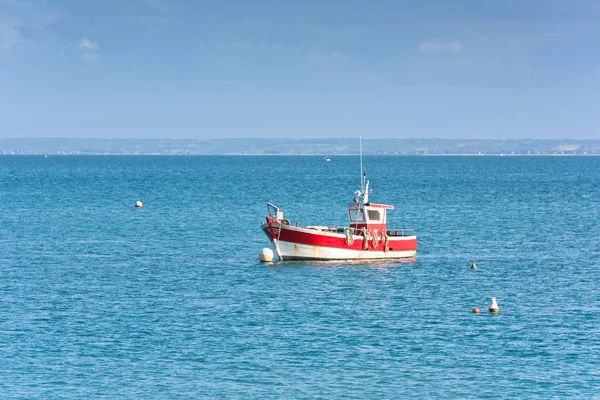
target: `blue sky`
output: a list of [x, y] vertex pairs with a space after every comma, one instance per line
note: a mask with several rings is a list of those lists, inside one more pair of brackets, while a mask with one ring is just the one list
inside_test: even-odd
[[600, 2], [595, 0], [465, 1], [311, 1], [238, 0], [211, 2], [174, 0], [0, 0], [0, 137], [205, 138], [261, 136], [298, 138], [362, 136], [376, 138], [600, 138]]

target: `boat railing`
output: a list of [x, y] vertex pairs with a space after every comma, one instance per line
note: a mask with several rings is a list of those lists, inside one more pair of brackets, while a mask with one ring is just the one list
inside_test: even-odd
[[329, 232], [340, 233], [344, 233], [349, 229], [354, 235], [354, 228], [352, 228], [341, 226], [307, 226], [304, 228]]
[[413, 229], [396, 229], [392, 230], [387, 230], [388, 236], [402, 236], [400, 237], [407, 236], [412, 236], [414, 235], [413, 231], [414, 233]]
[[279, 208], [273, 204], [269, 202], [267, 202], [267, 207], [268, 215], [272, 217], [276, 217], [277, 213], [279, 212]]
[[267, 206], [268, 216], [274, 219], [276, 222], [285, 221], [287, 222], [287, 225], [289, 225], [289, 221], [284, 220], [283, 217], [283, 212], [281, 212], [279, 208], [273, 204], [269, 202], [268, 201]]
[[[360, 235], [363, 230], [346, 226], [307, 226], [304, 228], [328, 232], [344, 234], [349, 231], [354, 235]], [[412, 229], [394, 229], [390, 230], [386, 230], [388, 236], [392, 237], [396, 237], [413, 236], [414, 234]]]

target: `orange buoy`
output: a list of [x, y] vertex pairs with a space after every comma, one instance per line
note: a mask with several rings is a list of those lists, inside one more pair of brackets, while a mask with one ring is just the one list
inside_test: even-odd
[[480, 310], [476, 307], [472, 309], [472, 313], [476, 313], [474, 314], [480, 313]]
[[477, 269], [476, 263], [474, 261], [471, 266], [471, 269]]

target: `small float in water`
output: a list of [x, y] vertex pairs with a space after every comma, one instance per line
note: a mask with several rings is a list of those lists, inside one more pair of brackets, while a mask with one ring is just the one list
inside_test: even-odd
[[371, 203], [369, 199], [369, 182], [362, 170], [362, 145], [361, 147], [361, 190], [355, 192], [355, 196], [352, 202], [347, 206], [349, 221], [349, 226], [344, 227], [324, 226], [308, 226], [290, 225], [290, 221], [284, 218], [283, 214], [278, 207], [271, 203], [267, 203], [267, 217], [261, 228], [273, 245], [279, 261], [296, 260], [361, 260], [384, 259], [399, 259], [415, 257], [416, 251], [416, 236], [408, 229], [387, 230], [387, 212], [395, 208], [390, 205]]
[[269, 248], [265, 248], [261, 249], [258, 255], [260, 261], [263, 262], [270, 262], [274, 259], [274, 255], [273, 251]]
[[329, 157], [327, 155], [325, 158], [325, 161], [329, 162], [330, 161], [331, 161]]
[[488, 309], [491, 313], [498, 313], [499, 311], [499, 307], [498, 305], [495, 297], [490, 298], [492, 299]]

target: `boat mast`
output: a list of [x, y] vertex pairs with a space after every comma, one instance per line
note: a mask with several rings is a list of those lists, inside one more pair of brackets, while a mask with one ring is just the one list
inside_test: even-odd
[[360, 165], [361, 183], [361, 192], [365, 193], [364, 192], [364, 178], [363, 171], [362, 152], [362, 136], [363, 135], [359, 136], [360, 150]]
[[361, 191], [357, 198], [357, 199], [362, 198], [362, 203], [368, 203], [368, 190], [369, 183], [366, 179], [366, 173], [363, 172], [362, 148], [362, 136], [359, 136], [360, 144], [360, 160], [361, 182]]

